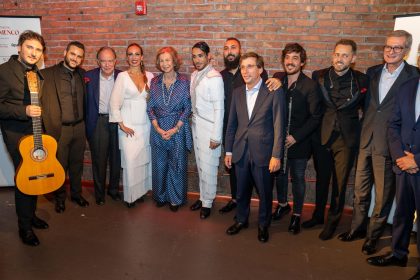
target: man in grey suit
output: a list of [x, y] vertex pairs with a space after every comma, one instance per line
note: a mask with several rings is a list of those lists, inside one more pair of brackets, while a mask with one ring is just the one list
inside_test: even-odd
[[260, 200], [259, 209], [258, 241], [267, 242], [269, 237], [268, 230], [271, 219], [272, 197], [273, 177], [272, 173], [280, 169], [280, 161], [283, 151], [285, 102], [282, 90], [270, 93], [260, 76], [263, 70], [264, 64], [262, 57], [252, 51], [241, 56], [240, 63], [240, 71], [246, 85], [236, 88], [233, 92], [226, 134], [225, 149], [226, 153], [225, 164], [230, 169], [234, 162], [237, 181], [237, 206], [236, 222], [226, 230], [227, 234], [232, 235], [239, 233], [241, 229], [248, 227], [248, 220], [253, 182], [257, 188]]
[[[369, 255], [376, 252], [376, 244], [382, 233], [392, 205], [395, 193], [395, 176], [392, 170], [392, 161], [387, 141], [386, 129], [388, 120], [392, 114], [395, 96], [404, 82], [418, 76], [417, 68], [404, 62], [404, 58], [409, 51], [412, 43], [411, 33], [401, 30], [390, 32], [386, 39], [383, 56], [385, 63], [368, 68], [367, 74], [370, 78], [370, 91], [366, 101], [365, 113], [362, 126], [360, 144], [355, 181], [353, 218], [350, 230], [339, 235], [340, 241], [352, 241], [365, 236], [367, 231], [366, 239], [362, 247], [362, 253]], [[375, 187], [375, 204], [368, 228], [367, 219], [371, 199], [372, 183]]]

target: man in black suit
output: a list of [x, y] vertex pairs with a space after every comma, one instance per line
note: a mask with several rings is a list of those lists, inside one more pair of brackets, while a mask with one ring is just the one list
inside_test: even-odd
[[[392, 252], [387, 254], [368, 258], [367, 262], [372, 265], [379, 266], [399, 266], [406, 267], [409, 253], [408, 248], [413, 225], [414, 214], [417, 210], [417, 249], [420, 254], [420, 221], [419, 217], [420, 209], [420, 173], [419, 171], [420, 163], [420, 82], [419, 77], [415, 77], [405, 82], [399, 89], [395, 97], [395, 104], [392, 115], [389, 121], [388, 130], [388, 140], [391, 156], [394, 163], [393, 169], [396, 175], [396, 209], [393, 221], [392, 238]], [[418, 264], [416, 274], [409, 279], [411, 280], [420, 280], [420, 264]], [[420, 69], [420, 56], [417, 63]]]
[[[401, 29], [390, 33], [386, 39], [383, 56], [385, 63], [368, 68], [367, 74], [370, 78], [370, 89], [366, 101], [366, 107], [363, 119], [359, 152], [358, 157], [355, 181], [353, 217], [350, 230], [339, 235], [339, 239], [343, 241], [352, 241], [365, 236], [367, 230], [367, 235], [362, 248], [363, 253], [369, 255], [376, 252], [376, 244], [384, 229], [393, 203], [395, 192], [395, 177], [392, 171], [392, 160], [390, 156], [385, 128], [393, 110], [395, 96], [399, 91], [400, 86], [406, 81], [418, 76], [417, 68], [405, 62], [404, 58], [410, 51], [412, 40], [411, 34]], [[371, 199], [372, 183], [375, 187], [375, 202], [368, 228], [367, 221]]]
[[[76, 203], [82, 207], [86, 207], [90, 204], [83, 198], [81, 181], [83, 170], [83, 162], [86, 138], [85, 137], [84, 108], [85, 89], [84, 76], [84, 70], [79, 67], [83, 61], [84, 57], [84, 45], [76, 40], [68, 44], [64, 53], [64, 61], [58, 64], [41, 71], [45, 80], [43, 93], [41, 97], [41, 101], [44, 111], [43, 120], [46, 133], [54, 137], [58, 141], [57, 159], [68, 173], [70, 184], [71, 201]], [[66, 190], [64, 185], [55, 192], [55, 212], [60, 213], [65, 212], [65, 206]]]
[[[223, 53], [225, 69], [220, 72], [223, 78], [225, 99], [224, 106], [223, 135], [225, 135], [229, 114], [230, 105], [231, 103], [233, 90], [246, 84], [239, 70], [239, 62], [241, 54], [241, 42], [236, 38], [231, 37], [226, 39], [224, 46]], [[228, 170], [229, 174], [231, 193], [231, 200], [223, 207], [219, 211], [221, 214], [228, 213], [237, 207], [236, 199], [237, 187], [234, 165]], [[281, 85], [280, 80], [274, 77], [269, 79], [265, 69], [264, 68], [260, 76], [265, 84], [266, 83], [270, 90], [277, 90]]]
[[238, 191], [237, 200], [238, 204], [235, 223], [226, 230], [227, 234], [232, 235], [236, 234], [248, 226], [248, 218], [250, 210], [250, 201], [252, 194], [252, 187], [254, 182], [260, 198], [258, 226], [258, 241], [267, 242], [269, 237], [268, 229], [271, 220], [273, 172], [279, 170], [282, 151], [285, 106], [284, 95], [281, 90], [271, 93], [263, 82], [260, 76], [263, 70], [264, 63], [262, 57], [255, 53], [251, 52], [241, 56], [240, 63], [241, 74], [246, 84], [234, 90], [230, 110], [226, 134], [226, 148], [225, 165], [230, 168], [235, 164]]
[[324, 166], [333, 170], [333, 180], [330, 206], [327, 221], [322, 232], [318, 235], [321, 240], [328, 240], [332, 237], [340, 220], [342, 212], [344, 208], [346, 190], [349, 174], [353, 166], [359, 143], [360, 129], [359, 111], [362, 107], [368, 88], [369, 78], [364, 74], [349, 67], [355, 62], [357, 47], [355, 41], [343, 39], [336, 43], [332, 58], [332, 66], [328, 68], [313, 72], [313, 79], [317, 81], [321, 89], [323, 102], [325, 106], [325, 111], [321, 125], [321, 144], [326, 146], [329, 150], [332, 161], [332, 166]]
[[[307, 162], [311, 155], [311, 135], [319, 125], [322, 116], [320, 96], [317, 83], [305, 75], [302, 71], [302, 69], [306, 62], [306, 52], [304, 48], [297, 43], [291, 43], [286, 45], [282, 52], [282, 56], [283, 68], [287, 74], [282, 80], [283, 89], [286, 93], [287, 111], [285, 147], [285, 153], [282, 168], [276, 177], [276, 181], [278, 205], [272, 216], [272, 220], [279, 220], [286, 214], [292, 210], [287, 201], [288, 185], [288, 171], [290, 170], [292, 184], [293, 200], [293, 213], [288, 229], [290, 233], [297, 234], [300, 232], [300, 219], [303, 207], [305, 192], [305, 173]], [[284, 73], [274, 73], [274, 77], [280, 76]]]
[[[8, 61], [0, 66], [0, 123], [3, 139], [6, 145], [8, 152], [12, 159], [15, 170], [17, 169], [22, 159], [18, 149], [19, 142], [22, 137], [33, 133], [32, 128], [32, 117], [41, 117], [41, 108], [35, 105], [31, 105], [31, 101], [26, 72], [33, 71], [37, 73], [39, 83], [38, 88], [42, 88], [43, 78], [36, 65], [39, 61], [45, 51], [45, 43], [43, 37], [38, 33], [31, 31], [26, 31], [20, 34], [18, 41], [18, 55], [12, 55]], [[24, 244], [32, 246], [40, 245], [39, 241], [32, 228], [41, 229], [48, 229], [48, 224], [35, 215], [37, 200], [37, 196], [23, 194], [16, 186], [15, 188], [15, 204], [18, 220], [19, 236]]]
[[107, 168], [107, 163], [109, 160], [109, 185], [107, 193], [114, 201], [122, 200], [119, 194], [119, 186], [121, 165], [121, 161], [118, 140], [118, 123], [109, 123], [109, 102], [115, 79], [120, 71], [115, 69], [116, 61], [116, 54], [114, 49], [110, 47], [101, 47], [97, 53], [97, 62], [99, 67], [86, 72], [85, 74], [86, 90], [86, 135], [90, 146], [92, 163], [92, 171], [94, 183], [95, 195], [97, 205], [103, 205], [105, 202], [105, 191]]

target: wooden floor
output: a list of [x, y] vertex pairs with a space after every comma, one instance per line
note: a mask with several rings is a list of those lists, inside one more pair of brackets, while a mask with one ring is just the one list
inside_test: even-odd
[[[0, 190], [0, 280], [41, 279], [105, 279], [154, 279], [201, 279], [335, 279], [407, 279], [415, 273], [418, 260], [415, 244], [411, 244], [410, 249], [411, 253], [407, 268], [388, 267], [384, 268], [372, 267], [365, 262], [366, 256], [361, 253], [362, 240], [349, 243], [343, 243], [335, 238], [329, 241], [322, 241], [317, 238], [321, 227], [310, 230], [305, 230], [295, 237], [287, 232], [288, 217], [278, 223], [273, 224], [270, 230], [270, 240], [266, 245], [257, 241], [257, 207], [252, 207], [249, 228], [242, 231], [236, 236], [225, 235], [226, 228], [232, 224], [234, 214], [221, 215], [216, 211], [225, 203], [219, 199], [209, 219], [200, 221], [198, 212], [191, 212], [187, 206], [182, 207], [177, 213], [170, 212], [168, 207], [157, 209], [149, 196], [144, 203], [128, 210], [122, 203], [107, 200], [105, 206], [97, 206], [94, 202], [92, 189], [84, 189], [84, 195], [92, 204], [87, 208], [82, 208], [66, 200], [66, 212], [62, 214], [55, 213], [53, 203], [42, 196], [38, 201], [38, 216], [46, 220], [50, 225], [49, 229], [36, 231], [42, 245], [36, 247], [30, 247], [22, 244], [18, 239], [13, 190], [9, 188]], [[380, 241], [381, 253], [388, 252], [390, 239], [389, 234]], [[345, 215], [338, 232], [345, 230], [350, 222], [350, 217]], [[310, 215], [311, 209], [305, 208], [304, 219]]]

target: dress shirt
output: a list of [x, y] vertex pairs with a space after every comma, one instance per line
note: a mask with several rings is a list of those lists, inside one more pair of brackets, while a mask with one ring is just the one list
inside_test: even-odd
[[102, 70], [100, 74], [100, 78], [99, 93], [100, 93], [99, 98], [99, 114], [108, 114], [109, 112], [109, 103], [112, 91], [114, 84], [114, 73], [113, 73], [107, 78], [102, 75]]
[[417, 121], [419, 117], [420, 113], [420, 80], [419, 83], [417, 90], [415, 105], [415, 120]]
[[260, 88], [262, 83], [262, 79], [260, 78], [258, 83], [251, 89], [248, 89], [248, 85], [246, 85], [246, 98], [248, 114], [249, 119], [250, 119], [253, 111], [258, 94]]
[[381, 76], [379, 84], [379, 103], [382, 103], [383, 100], [398, 77], [404, 67], [405, 63], [403, 61], [396, 70], [392, 73], [389, 72], [387, 68], [387, 64], [385, 64], [382, 70]]

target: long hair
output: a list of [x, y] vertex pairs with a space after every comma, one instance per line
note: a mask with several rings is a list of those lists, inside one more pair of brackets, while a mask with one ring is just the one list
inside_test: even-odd
[[[148, 85], [148, 79], [146, 73], [145, 67], [142, 59], [140, 62], [140, 70], [143, 75], [143, 80], [145, 84], [145, 89], [148, 94], [148, 98], [149, 97], [149, 93], [150, 89]], [[138, 47], [140, 50], [141, 56], [143, 56], [143, 50], [141, 46], [139, 44], [135, 43], [132, 43], [128, 45], [126, 49], [126, 54], [128, 57], [128, 49], [133, 46]]]

